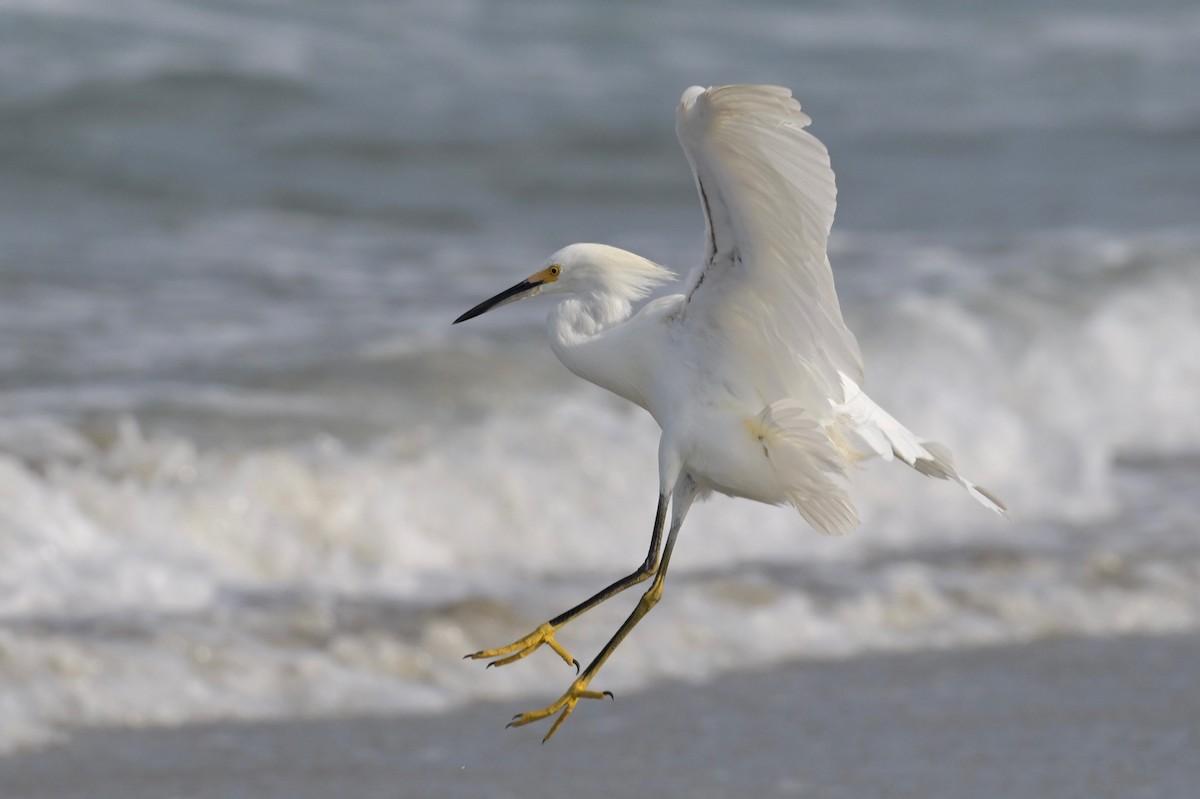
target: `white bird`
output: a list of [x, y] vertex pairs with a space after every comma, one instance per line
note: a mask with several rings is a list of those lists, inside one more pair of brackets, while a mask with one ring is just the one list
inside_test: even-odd
[[[456, 324], [505, 304], [540, 295], [560, 295], [548, 318], [549, 339], [556, 355], [572, 372], [646, 409], [660, 426], [658, 503], [649, 552], [640, 568], [510, 645], [467, 655], [499, 666], [518, 661], [546, 643], [568, 664], [579, 665], [553, 637], [565, 623], [623, 590], [653, 577], [653, 582], [623, 625], [557, 701], [542, 709], [515, 716], [510, 726], [521, 726], [562, 711], [543, 740], [549, 740], [581, 699], [612, 695], [588, 689], [592, 678], [628, 633], [659, 600], [675, 539], [693, 501], [713, 491], [772, 504], [791, 504], [817, 531], [843, 535], [858, 526], [858, 516], [844, 485], [849, 467], [868, 458], [898, 459], [923, 474], [955, 481], [986, 507], [1006, 516], [1003, 503], [959, 474], [946, 447], [918, 438], [866, 395], [859, 346], [843, 320], [825, 247], [836, 205], [835, 181], [825, 146], [804, 129], [811, 121], [786, 87], [750, 85], [686, 89], [677, 110], [676, 133], [692, 169], [706, 222], [706, 254], [681, 293], [655, 299], [634, 312], [634, 304], [674, 277], [673, 273], [633, 253], [601, 244], [573, 244], [553, 254], [537, 273], [461, 315]], [[672, 519], [659, 556], [668, 506]]]

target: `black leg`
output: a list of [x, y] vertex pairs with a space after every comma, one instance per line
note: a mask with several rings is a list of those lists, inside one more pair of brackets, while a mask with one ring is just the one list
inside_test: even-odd
[[660, 495], [649, 551], [645, 560], [638, 570], [615, 582], [588, 599], [550, 620], [550, 624], [557, 628], [581, 614], [632, 586], [643, 582], [653, 574], [657, 565], [659, 549], [662, 539], [668, 501], [667, 495]]
[[684, 474], [674, 492], [672, 524], [662, 554], [662, 558], [650, 587], [639, 600], [633, 611], [596, 657], [571, 685], [565, 694], [549, 706], [539, 710], [517, 715], [508, 726], [523, 726], [562, 711], [543, 739], [543, 744], [554, 734], [573, 710], [579, 699], [586, 698], [590, 699], [611, 698], [611, 693], [594, 691], [588, 688], [590, 681], [624, 639], [643, 617], [648, 614], [661, 597], [668, 565], [679, 530], [695, 496], [696, 488], [691, 478]]
[[489, 650], [484, 650], [465, 656], [470, 659], [501, 658], [490, 663], [488, 667], [508, 665], [527, 656], [543, 644], [550, 646], [565, 662], [579, 669], [579, 664], [553, 637], [554, 632], [571, 620], [632, 586], [645, 581], [655, 572], [668, 506], [668, 496], [662, 493], [659, 498], [649, 551], [643, 564], [634, 572], [613, 583], [589, 598], [543, 624], [527, 636], [507, 646]]

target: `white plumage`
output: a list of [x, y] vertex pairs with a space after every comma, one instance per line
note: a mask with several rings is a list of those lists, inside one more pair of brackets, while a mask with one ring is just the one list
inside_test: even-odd
[[547, 320], [552, 348], [569, 370], [649, 410], [662, 429], [659, 452], [659, 508], [650, 555], [643, 568], [508, 647], [476, 653], [472, 657], [506, 656], [497, 664], [509, 663], [547, 642], [568, 659], [551, 635], [564, 622], [653, 573], [666, 507], [671, 506], [671, 526], [655, 581], [631, 618], [558, 703], [517, 719], [520, 725], [575, 706], [595, 671], [658, 597], [675, 537], [694, 498], [711, 490], [773, 504], [789, 503], [817, 530], [838, 535], [856, 528], [859, 519], [844, 485], [849, 466], [869, 458], [898, 459], [926, 475], [956, 481], [984, 506], [1005, 514], [1000, 501], [958, 474], [948, 450], [914, 435], [866, 395], [860, 351], [841, 314], [826, 248], [836, 205], [836, 183], [825, 146], [804, 129], [810, 122], [787, 88], [737, 85], [685, 91], [676, 114], [676, 132], [693, 172], [705, 218], [706, 256], [687, 279], [685, 292], [653, 300], [634, 313], [634, 303], [675, 275], [640, 256], [600, 244], [574, 244], [554, 253], [538, 273], [460, 316], [458, 323], [506, 303], [541, 294], [562, 295]]

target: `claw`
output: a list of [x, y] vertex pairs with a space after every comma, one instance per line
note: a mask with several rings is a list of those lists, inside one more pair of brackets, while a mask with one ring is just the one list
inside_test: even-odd
[[613, 698], [610, 691], [599, 692], [586, 689], [591, 676], [584, 676], [575, 680], [568, 689], [559, 699], [542, 709], [515, 715], [505, 728], [524, 726], [558, 713], [558, 716], [542, 740], [543, 744], [551, 738], [574, 709], [580, 699], [594, 699]]
[[610, 700], [615, 701], [615, 697], [611, 691], [607, 690], [602, 692], [604, 696], [607, 696]]
[[524, 658], [544, 644], [549, 646], [566, 664], [574, 666], [579, 674], [579, 663], [554, 638], [555, 627], [546, 622], [526, 636], [506, 646], [489, 650], [484, 650], [466, 655], [463, 659], [480, 659], [499, 658], [487, 664], [488, 668], [508, 665]]

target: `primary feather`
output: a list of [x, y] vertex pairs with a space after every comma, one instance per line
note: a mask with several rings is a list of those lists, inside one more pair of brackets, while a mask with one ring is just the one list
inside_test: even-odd
[[[841, 392], [840, 372], [863, 383], [863, 372], [858, 343], [843, 321], [825, 248], [836, 208], [836, 184], [825, 146], [804, 129], [811, 121], [786, 88], [765, 86], [726, 86], [705, 90], [693, 86], [684, 93], [677, 114], [676, 133], [692, 168], [705, 216], [707, 239], [705, 260], [689, 279], [684, 320], [694, 332], [713, 341], [719, 360], [739, 370], [760, 389], [766, 402], [789, 396], [814, 407]], [[749, 364], [744, 353], [755, 354]]]

